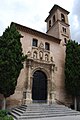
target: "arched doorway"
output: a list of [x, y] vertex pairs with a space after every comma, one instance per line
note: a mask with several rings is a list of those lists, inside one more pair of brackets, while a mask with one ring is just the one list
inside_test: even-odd
[[32, 91], [32, 98], [33, 102], [47, 102], [47, 77], [45, 73], [39, 70], [38, 70], [34, 72], [33, 77]]

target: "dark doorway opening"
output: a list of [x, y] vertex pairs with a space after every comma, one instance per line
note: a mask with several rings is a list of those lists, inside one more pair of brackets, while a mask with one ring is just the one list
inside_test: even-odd
[[32, 91], [32, 96], [33, 102], [43, 103], [47, 102], [47, 77], [45, 73], [39, 70], [38, 69], [35, 73], [34, 71], [33, 78]]

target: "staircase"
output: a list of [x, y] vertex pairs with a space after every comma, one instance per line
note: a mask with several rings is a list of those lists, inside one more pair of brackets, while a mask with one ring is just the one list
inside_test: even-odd
[[76, 115], [80, 115], [80, 112], [73, 110], [69, 109], [71, 108], [66, 107], [63, 105], [59, 105], [55, 103], [50, 105], [46, 104], [37, 104], [23, 105], [12, 109], [10, 113], [15, 119], [16, 120], [22, 120], [35, 119], [40, 118], [53, 117], [68, 116]]

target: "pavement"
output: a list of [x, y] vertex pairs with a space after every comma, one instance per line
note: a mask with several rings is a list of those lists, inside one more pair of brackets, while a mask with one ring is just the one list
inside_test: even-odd
[[55, 117], [43, 118], [30, 119], [28, 120], [80, 120], [80, 115], [75, 115], [77, 116], [65, 116]]

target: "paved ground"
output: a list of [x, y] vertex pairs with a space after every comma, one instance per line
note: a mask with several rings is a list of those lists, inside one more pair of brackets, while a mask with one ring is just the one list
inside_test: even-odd
[[56, 117], [43, 118], [32, 119], [28, 119], [31, 120], [80, 120], [80, 115], [76, 115], [78, 116], [68, 116]]

